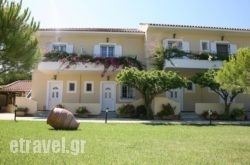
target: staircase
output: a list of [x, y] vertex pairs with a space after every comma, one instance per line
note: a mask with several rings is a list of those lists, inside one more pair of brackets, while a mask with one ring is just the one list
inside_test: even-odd
[[188, 121], [194, 121], [201, 120], [200, 116], [195, 113], [196, 112], [185, 111], [180, 113], [181, 117], [181, 120]]

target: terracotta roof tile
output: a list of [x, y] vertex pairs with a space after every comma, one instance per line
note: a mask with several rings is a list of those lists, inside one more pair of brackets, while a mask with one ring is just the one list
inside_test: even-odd
[[250, 33], [250, 29], [244, 28], [237, 28], [221, 27], [207, 26], [191, 25], [184, 25], [168, 24], [164, 24], [148, 23], [140, 23], [140, 25], [156, 26], [157, 27], [166, 27], [181, 28], [199, 29], [207, 29], [222, 30], [238, 31], [249, 31]]
[[144, 32], [137, 29], [133, 29], [119, 28], [42, 28], [38, 30], [41, 31], [74, 31], [91, 32], [109, 32], [126, 33], [144, 33]]
[[18, 91], [30, 91], [31, 89], [31, 80], [18, 80], [20, 81], [16, 81], [7, 85], [1, 87], [0, 90], [1, 91], [9, 91], [13, 92]]

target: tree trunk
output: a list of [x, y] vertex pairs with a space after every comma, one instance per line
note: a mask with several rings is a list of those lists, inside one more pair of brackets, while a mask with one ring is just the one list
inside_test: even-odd
[[154, 99], [149, 98], [145, 96], [144, 95], [145, 107], [147, 111], [147, 119], [153, 119], [153, 112], [151, 107], [152, 101]]
[[228, 104], [225, 100], [225, 112], [224, 113], [229, 115], [230, 108], [231, 104], [230, 101]]

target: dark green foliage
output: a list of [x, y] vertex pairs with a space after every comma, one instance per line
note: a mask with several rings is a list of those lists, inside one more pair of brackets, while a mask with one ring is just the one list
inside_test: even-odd
[[220, 114], [218, 117], [219, 120], [225, 120], [226, 121], [231, 120], [231, 115], [228, 113], [222, 113], [224, 114]]
[[120, 106], [118, 109], [118, 111], [119, 117], [130, 118], [135, 118], [136, 116], [136, 112], [135, 107], [131, 104], [127, 104]]
[[81, 106], [76, 109], [76, 113], [81, 114], [89, 113], [88, 109], [84, 106]]
[[167, 104], [162, 104], [162, 110], [155, 115], [161, 119], [163, 119], [171, 115], [174, 115], [175, 113], [175, 111], [176, 107], [174, 107], [170, 104], [169, 103]]
[[151, 104], [153, 100], [157, 95], [167, 91], [171, 89], [179, 88], [185, 86], [186, 86], [186, 80], [175, 72], [170, 71], [168, 72], [161, 70], [155, 70], [149, 71], [141, 70], [141, 71], [135, 68], [126, 68], [121, 71], [121, 72], [117, 74], [116, 79], [119, 83], [128, 85], [129, 86], [134, 88], [140, 92], [141, 93], [144, 100], [145, 106], [147, 110], [147, 118], [152, 120], [153, 116], [153, 112], [151, 108]]
[[[211, 119], [215, 120], [219, 118], [219, 114], [215, 111], [212, 111], [211, 118]], [[208, 120], [209, 118], [209, 112], [207, 111], [205, 111], [201, 114], [202, 118], [203, 118]]]
[[155, 69], [160, 70], [164, 69], [164, 65], [166, 59], [167, 60], [171, 61], [171, 58], [182, 57], [188, 55], [183, 51], [181, 50], [176, 48], [172, 48], [166, 49], [161, 45], [157, 47], [156, 46], [153, 56], [153, 61], [154, 61], [152, 65]]
[[246, 111], [244, 109], [240, 108], [234, 108], [231, 112], [231, 116], [233, 119], [237, 119], [239, 117], [245, 117], [246, 113]]
[[31, 80], [31, 72], [19, 71], [11, 71], [9, 72], [0, 74], [0, 85], [5, 85], [13, 82], [19, 80]]
[[225, 113], [229, 113], [229, 111], [231, 104], [237, 95], [243, 92], [243, 90], [242, 88], [232, 89], [228, 89], [223, 87], [220, 83], [215, 80], [216, 74], [217, 76], [218, 71], [210, 69], [205, 72], [201, 73], [198, 73], [189, 79], [192, 81], [196, 84], [200, 85], [202, 87], [207, 87], [209, 88], [217, 94], [224, 100], [225, 108]]
[[28, 112], [28, 108], [26, 107], [17, 107], [15, 111], [19, 112], [23, 112], [27, 113]]
[[147, 111], [145, 105], [140, 105], [136, 107], [136, 117], [140, 119], [146, 119], [147, 115]]
[[4, 0], [0, 0], [0, 63], [1, 67], [0, 70], [0, 74], [5, 73], [19, 71], [29, 72], [35, 65], [39, 58], [38, 47], [38, 42], [34, 35], [39, 28], [39, 24], [35, 22], [33, 18], [30, 19], [30, 11], [27, 9], [22, 10], [22, 0], [19, 4], [12, 1]]

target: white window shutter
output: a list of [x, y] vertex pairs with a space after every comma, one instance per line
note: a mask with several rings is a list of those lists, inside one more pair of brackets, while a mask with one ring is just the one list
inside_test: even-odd
[[66, 47], [66, 52], [69, 53], [73, 53], [73, 45], [71, 44], [67, 44]]
[[119, 57], [122, 56], [122, 46], [120, 45], [115, 45], [115, 57]]
[[183, 41], [182, 44], [182, 50], [186, 52], [190, 52], [190, 47], [189, 42], [185, 41]]
[[93, 49], [94, 57], [100, 57], [100, 45], [98, 44], [94, 46], [94, 51]]
[[216, 42], [211, 42], [210, 47], [211, 53], [217, 53]]
[[231, 54], [233, 55], [237, 53], [237, 46], [234, 44], [230, 44], [230, 54]]

